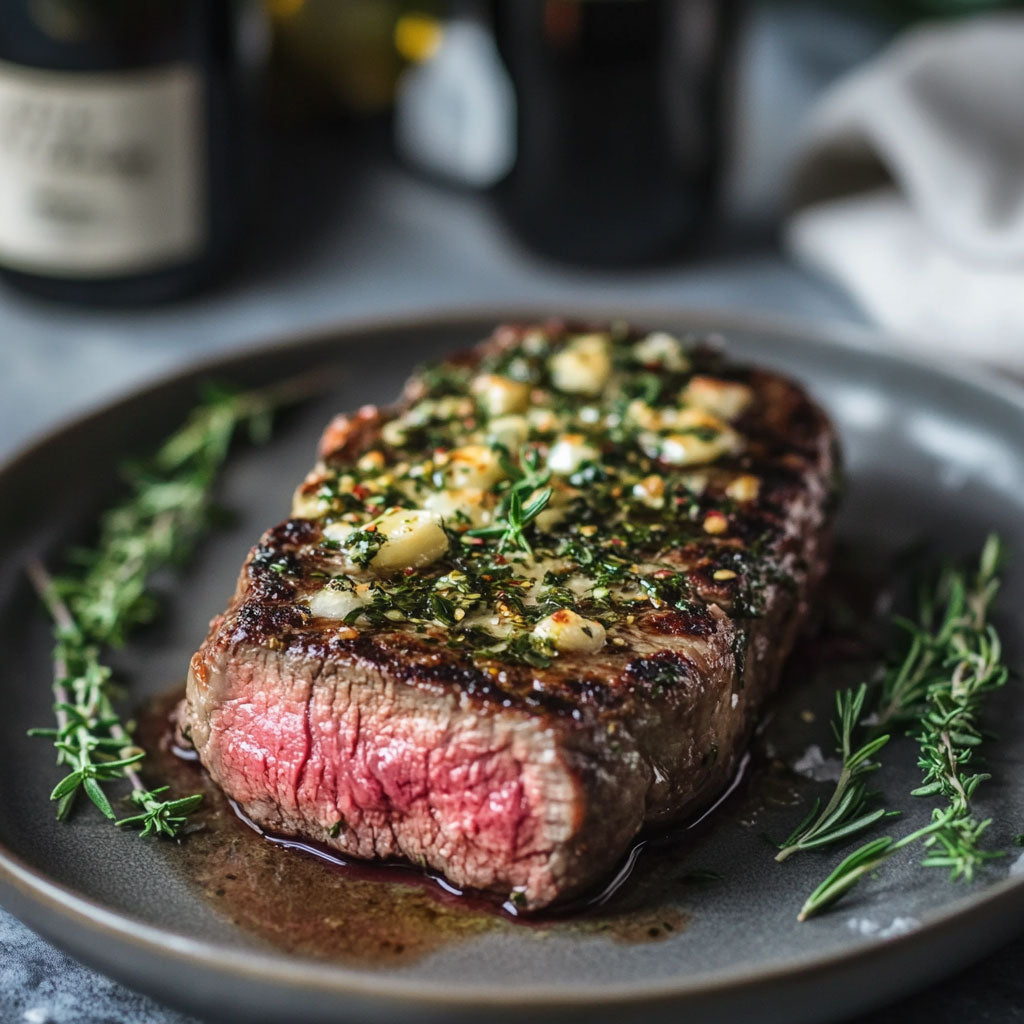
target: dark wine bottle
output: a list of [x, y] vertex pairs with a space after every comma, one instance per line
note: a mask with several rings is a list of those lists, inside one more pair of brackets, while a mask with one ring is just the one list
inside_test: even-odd
[[0, 0], [0, 274], [14, 285], [48, 297], [83, 303], [132, 304], [165, 300], [199, 288], [220, 268], [238, 235], [251, 194], [258, 86], [263, 59], [262, 8], [255, 0]]
[[699, 238], [715, 206], [727, 133], [738, 0], [495, 0], [495, 36], [514, 88], [517, 108], [516, 158], [512, 170], [495, 192], [495, 200], [512, 228], [532, 247], [554, 258], [581, 264], [624, 266], [678, 255]]

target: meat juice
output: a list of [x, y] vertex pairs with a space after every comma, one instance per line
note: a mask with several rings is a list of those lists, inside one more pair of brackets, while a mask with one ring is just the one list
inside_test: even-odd
[[695, 888], [729, 884], [729, 865], [700, 862], [701, 841], [714, 829], [734, 827], [764, 832], [768, 818], [798, 819], [821, 788], [789, 769], [796, 755], [828, 733], [827, 720], [834, 690], [864, 677], [881, 640], [866, 626], [889, 585], [863, 565], [871, 565], [871, 557], [845, 557], [841, 551], [827, 586], [823, 622], [800, 642], [788, 662], [778, 697], [770, 706], [729, 788], [708, 810], [666, 834], [642, 836], [604, 886], [569, 905], [525, 916], [482, 895], [458, 892], [441, 877], [404, 864], [377, 864], [343, 859], [334, 852], [306, 841], [266, 835], [256, 828], [208, 777], [192, 754], [175, 747], [173, 714], [182, 694], [180, 687], [150, 703], [139, 717], [141, 744], [151, 752], [148, 762], [154, 777], [177, 793], [202, 792], [205, 799], [194, 819], [198, 828], [168, 850], [168, 866], [188, 878], [202, 897], [239, 927], [283, 951], [351, 965], [376, 966], [413, 961], [439, 949], [481, 934], [527, 927], [542, 934], [592, 936], [630, 944], [664, 941], [686, 929]]

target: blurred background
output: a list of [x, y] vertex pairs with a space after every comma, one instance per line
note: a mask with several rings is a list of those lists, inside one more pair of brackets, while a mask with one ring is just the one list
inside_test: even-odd
[[[55, 422], [194, 359], [341, 322], [449, 309], [623, 310], [636, 316], [687, 307], [865, 325], [885, 331], [890, 342], [1023, 372], [1024, 338], [1024, 17], [1016, 3], [960, 0], [0, 0], [0, 458]], [[143, 1020], [133, 996], [75, 967], [0, 912], [2, 1019], [86, 1021], [72, 991], [94, 993], [97, 1020]], [[1012, 955], [918, 1000], [920, 1019], [1011, 1020], [1016, 997], [1006, 986]], [[47, 1017], [29, 1017], [58, 963], [66, 981], [44, 999]], [[145, 1020], [177, 1020], [147, 1006]]]
[[[796, 166], [805, 164], [815, 114], [836, 88], [910, 32], [1019, 16], [977, 0], [278, 0], [0, 0], [0, 341], [7, 369], [0, 393], [2, 437], [12, 446], [53, 418], [81, 409], [191, 357], [344, 319], [448, 307], [525, 304], [553, 309], [583, 304], [724, 307], [894, 325], [823, 260], [808, 259], [788, 238]], [[1004, 92], [1015, 101], [1019, 69], [1004, 69]]]

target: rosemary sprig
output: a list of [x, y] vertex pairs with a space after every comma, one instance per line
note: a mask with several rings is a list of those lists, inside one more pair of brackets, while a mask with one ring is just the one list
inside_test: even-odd
[[835, 902], [854, 886], [863, 876], [874, 871], [896, 851], [936, 832], [947, 825], [950, 812], [943, 813], [936, 810], [934, 819], [929, 825], [917, 830], [898, 840], [883, 836], [865, 844], [845, 858], [811, 894], [803, 905], [797, 919], [802, 922], [822, 911]]
[[[55, 728], [33, 729], [30, 734], [50, 738], [57, 750], [57, 763], [69, 769], [50, 794], [61, 820], [67, 819], [80, 792], [117, 825], [139, 827], [143, 835], [177, 836], [202, 795], [166, 798], [167, 787], [148, 788], [137, 771], [146, 753], [131, 741], [130, 728], [114, 708], [111, 670], [101, 659], [102, 647], [122, 645], [131, 629], [152, 620], [158, 607], [147, 587], [155, 571], [185, 559], [212, 522], [212, 489], [236, 431], [245, 426], [254, 440], [266, 438], [273, 409], [311, 394], [314, 388], [311, 378], [298, 378], [277, 387], [240, 394], [214, 391], [162, 445], [150, 462], [125, 469], [130, 496], [101, 516], [96, 547], [71, 552], [79, 570], [53, 579], [39, 560], [28, 564], [27, 574], [54, 622], [54, 662]], [[140, 812], [118, 820], [104, 786], [124, 780], [131, 784], [130, 798]]]
[[553, 494], [552, 488], [545, 486], [551, 478], [550, 470], [542, 469], [539, 452], [524, 449], [518, 464], [512, 461], [507, 452], [502, 452], [500, 462], [509, 482], [495, 515], [495, 521], [490, 525], [469, 530], [463, 536], [474, 538], [497, 537], [499, 554], [510, 547], [517, 548], [532, 556], [532, 548], [525, 534], [526, 529], [546, 507]]
[[882, 818], [898, 813], [879, 808], [867, 810], [878, 794], [867, 787], [864, 778], [877, 770], [881, 765], [872, 759], [889, 740], [889, 734], [877, 736], [860, 745], [854, 744], [854, 735], [858, 729], [868, 688], [862, 683], [856, 690], [849, 689], [836, 693], [836, 716], [833, 727], [842, 761], [841, 773], [831, 797], [822, 809], [820, 799], [816, 800], [809, 813], [782, 844], [776, 860], [780, 862], [800, 851], [819, 847], [843, 840], [866, 829]]
[[952, 879], [971, 880], [978, 865], [1004, 854], [984, 849], [980, 842], [991, 821], [974, 819], [969, 804], [979, 784], [990, 777], [987, 773], [970, 771], [970, 764], [983, 738], [977, 721], [986, 695], [1005, 684], [1010, 674], [1002, 659], [1001, 639], [987, 617], [999, 587], [998, 570], [1002, 560], [1001, 541], [992, 534], [984, 545], [975, 577], [950, 567], [944, 571], [935, 587], [922, 591], [917, 622], [899, 620], [911, 639], [905, 657], [886, 674], [882, 684], [875, 728], [886, 722], [902, 723], [918, 743], [922, 785], [913, 791], [914, 796], [943, 796], [946, 806], [934, 809], [932, 823], [897, 840], [886, 837], [869, 842], [847, 857], [810, 896], [798, 916], [802, 921], [832, 904], [862, 878], [899, 850], [921, 840], [927, 850], [921, 865], [948, 868]]

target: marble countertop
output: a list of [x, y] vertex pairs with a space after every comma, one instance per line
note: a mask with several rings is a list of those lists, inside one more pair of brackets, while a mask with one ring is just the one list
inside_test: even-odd
[[[426, 183], [393, 163], [378, 127], [298, 127], [275, 136], [264, 219], [230, 279], [189, 302], [136, 311], [96, 311], [44, 304], [10, 291], [0, 291], [0, 347], [5, 371], [0, 379], [0, 460], [58, 421], [95, 406], [190, 360], [306, 329], [383, 315], [518, 305], [561, 310], [577, 306], [726, 309], [859, 324], [862, 319], [845, 298], [788, 263], [773, 243], [772, 230], [787, 148], [802, 114], [821, 85], [879, 46], [880, 31], [806, 3], [766, 9], [756, 15], [748, 37], [736, 173], [730, 189], [730, 223], [714, 246], [690, 263], [631, 273], [588, 273], [553, 267], [522, 250], [493, 217], [485, 198]], [[77, 964], [0, 910], [0, 1021], [10, 1024], [188, 1024], [189, 1019]], [[954, 978], [865, 1019], [877, 1024], [941, 1024], [946, 1021], [1003, 1024], [1024, 1019], [1023, 939]]]

